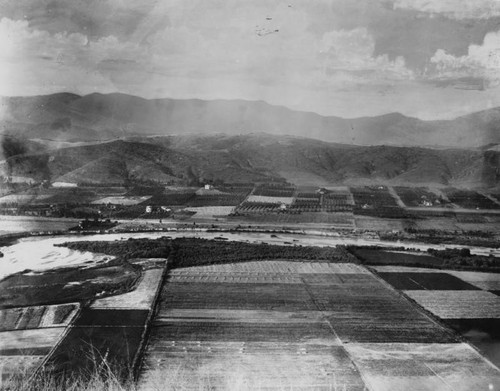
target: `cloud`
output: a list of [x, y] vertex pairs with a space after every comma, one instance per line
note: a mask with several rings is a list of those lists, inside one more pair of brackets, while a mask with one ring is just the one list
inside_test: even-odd
[[51, 34], [47, 32], [30, 28], [27, 21], [16, 21], [5, 18], [1, 18], [0, 26], [0, 94], [7, 95], [17, 95], [66, 90], [73, 91], [100, 89], [105, 91], [116, 90], [109, 78], [99, 72], [96, 65], [107, 59], [128, 60], [141, 57], [144, 51], [136, 45], [125, 42], [120, 42], [116, 37], [110, 36], [90, 41], [86, 35], [78, 33], [59, 33]]
[[325, 67], [331, 72], [337, 69], [346, 73], [350, 73], [360, 75], [378, 75], [377, 80], [380, 78], [395, 79], [413, 79], [413, 72], [406, 68], [404, 57], [400, 56], [391, 61], [387, 55], [375, 56], [375, 40], [365, 27], [351, 30], [330, 31], [324, 34], [320, 42], [319, 52], [325, 60]]
[[395, 0], [394, 5], [394, 9], [402, 9], [418, 11], [430, 14], [434, 14], [443, 15], [450, 18], [459, 19], [486, 19], [498, 16], [500, 16], [500, 1], [496, 0]]
[[435, 67], [431, 72], [435, 77], [442, 78], [460, 78], [467, 77], [480, 78], [486, 81], [489, 87], [500, 85], [500, 31], [488, 33], [485, 37], [482, 45], [470, 45], [467, 54], [463, 56], [454, 56], [441, 49], [438, 49], [430, 61]]

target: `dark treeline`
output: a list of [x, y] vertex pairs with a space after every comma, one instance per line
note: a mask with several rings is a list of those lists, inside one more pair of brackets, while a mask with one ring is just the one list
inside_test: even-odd
[[410, 254], [392, 254], [390, 250], [397, 250], [375, 246], [363, 247], [349, 246], [325, 247], [272, 245], [264, 243], [257, 244], [240, 242], [221, 241], [196, 238], [183, 238], [171, 239], [167, 237], [156, 239], [131, 239], [124, 241], [69, 242], [60, 245], [76, 250], [102, 253], [126, 259], [137, 258], [166, 258], [171, 255], [171, 268], [227, 263], [242, 262], [256, 260], [277, 259], [340, 262], [371, 264], [383, 264], [463, 270], [472, 270], [498, 272], [500, 268], [498, 258], [492, 257], [473, 255], [466, 249], [428, 250], [429, 256], [418, 256]]
[[171, 249], [171, 240], [167, 238], [160, 238], [155, 240], [149, 239], [134, 239], [132, 238], [126, 241], [106, 241], [72, 242], [66, 242], [59, 245], [75, 250], [107, 254], [125, 259], [138, 258], [166, 258], [169, 256]]
[[173, 241], [174, 261], [174, 267], [186, 267], [212, 264], [242, 262], [253, 260], [280, 259], [295, 260], [325, 261], [334, 262], [359, 262], [356, 258], [342, 247], [326, 247], [296, 246], [288, 246], [272, 245], [263, 243], [259, 244], [255, 244], [239, 242], [220, 242], [206, 239], [190, 238], [180, 238]]
[[357, 262], [357, 258], [342, 247], [283, 246], [266, 244], [256, 244], [237, 242], [225, 242], [213, 240], [194, 238], [180, 238], [172, 240], [165, 237], [157, 239], [130, 239], [126, 241], [116, 241], [68, 242], [60, 245], [76, 250], [102, 253], [127, 259], [134, 258], [167, 258], [173, 250], [172, 267], [184, 267], [223, 263], [270, 259], [308, 260], [313, 261], [318, 260], [334, 262]]

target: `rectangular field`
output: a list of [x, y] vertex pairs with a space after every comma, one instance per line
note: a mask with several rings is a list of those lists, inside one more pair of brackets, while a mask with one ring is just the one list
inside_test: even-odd
[[444, 191], [446, 195], [452, 203], [454, 203], [460, 207], [468, 209], [500, 209], [500, 205], [483, 195], [472, 190], [461, 189], [451, 188], [445, 188]]
[[234, 206], [202, 206], [198, 207], [189, 207], [184, 209], [195, 213], [194, 218], [211, 218], [216, 217], [227, 216], [233, 212], [235, 208]]
[[373, 266], [372, 268], [381, 273], [440, 273], [445, 272], [458, 278], [482, 290], [489, 291], [493, 291], [500, 290], [500, 273], [477, 272], [449, 270], [436, 270], [424, 268], [399, 266], [393, 265], [395, 266]]
[[[352, 212], [337, 212], [333, 213], [319, 212], [283, 213], [264, 214], [260, 206], [259, 205], [258, 213], [247, 215], [244, 218], [253, 222], [266, 223], [289, 224], [316, 224], [329, 225], [341, 228], [355, 228], [355, 222]], [[268, 211], [277, 212], [280, 208], [272, 203]], [[237, 211], [245, 214], [246, 212], [239, 207]], [[245, 203], [241, 205], [247, 205]]]
[[79, 307], [78, 302], [69, 304], [44, 306], [36, 306], [6, 309], [0, 310], [0, 331], [19, 330], [34, 329], [39, 328], [59, 326], [65, 326], [71, 321]]
[[[422, 344], [443, 344], [458, 345], [456, 333], [432, 320], [417, 307], [359, 265], [278, 261], [256, 261], [175, 269], [170, 272], [161, 294], [158, 313], [154, 320], [150, 340], [140, 378], [140, 390], [164, 389], [167, 384], [183, 385], [187, 389], [197, 389], [201, 382], [209, 381], [215, 389], [231, 390], [235, 387], [233, 374], [237, 374], [252, 390], [254, 386], [273, 389], [278, 386], [301, 389], [305, 387], [321, 390], [364, 390], [366, 375], [358, 372], [359, 364], [349, 352], [349, 346], [404, 344], [410, 347]], [[428, 377], [432, 386], [440, 382], [439, 378], [423, 364], [416, 364], [405, 373], [401, 370], [408, 384], [415, 375], [421, 380]], [[399, 374], [395, 371], [385, 375], [397, 383]], [[164, 377], [167, 370], [174, 370], [176, 375]], [[400, 362], [397, 367], [404, 368], [407, 362]]]
[[146, 201], [152, 197], [150, 196], [114, 196], [110, 197], [101, 198], [92, 202], [92, 204], [102, 205], [103, 204], [112, 204], [126, 206], [137, 205]]
[[500, 385], [500, 371], [488, 362], [478, 353], [468, 345], [464, 343], [450, 344], [420, 344], [393, 343], [389, 344], [348, 344], [346, 349], [356, 363], [371, 390], [376, 391], [399, 391], [406, 390], [433, 391], [437, 390], [446, 391], [496, 390]]
[[290, 196], [273, 196], [255, 195], [253, 194], [248, 196], [246, 200], [247, 202], [258, 203], [280, 204], [291, 205], [293, 201], [294, 198]]
[[8, 386], [9, 382], [19, 376], [21, 376], [25, 378], [38, 368], [54, 346], [60, 341], [65, 331], [65, 327], [50, 327], [52, 328], [6, 331], [0, 332], [0, 371], [1, 375], [0, 389], [4, 386]]
[[456, 291], [430, 291], [413, 290], [404, 292], [410, 297], [423, 307], [437, 316], [443, 319], [456, 319], [460, 318], [464, 319], [477, 318], [500, 318], [500, 297], [488, 292], [479, 290], [475, 291], [466, 291], [462, 290]]
[[110, 308], [150, 309], [153, 305], [153, 302], [159, 285], [162, 279], [163, 273], [163, 268], [159, 269], [153, 269], [145, 270], [136, 288], [130, 292], [124, 294], [112, 296], [96, 300], [90, 307], [94, 309], [103, 308], [103, 309]]
[[394, 187], [394, 189], [399, 196], [403, 202], [407, 207], [421, 207], [442, 206], [444, 202], [444, 199], [433, 192], [424, 187]]
[[380, 277], [381, 277], [398, 290], [476, 290], [480, 289], [448, 273], [431, 273], [417, 272], [415, 273], [408, 272], [404, 273], [379, 273]]
[[431, 266], [442, 266], [444, 261], [443, 260], [428, 254], [417, 253], [413, 254], [408, 252], [396, 252], [373, 249], [356, 248], [352, 250], [355, 255], [370, 265], [384, 265], [397, 264], [399, 265], [404, 264], [424, 266], [428, 265]]

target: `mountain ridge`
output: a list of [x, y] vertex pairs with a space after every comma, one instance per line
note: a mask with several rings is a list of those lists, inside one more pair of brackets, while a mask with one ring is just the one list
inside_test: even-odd
[[0, 98], [3, 116], [0, 121], [0, 133], [22, 135], [27, 138], [49, 138], [64, 141], [86, 141], [101, 140], [131, 136], [182, 134], [188, 132], [201, 134], [224, 133], [231, 135], [261, 132], [277, 135], [304, 135], [324, 141], [361, 145], [385, 145], [451, 147], [473, 148], [500, 143], [500, 108], [489, 109], [448, 120], [425, 121], [398, 113], [389, 113], [378, 116], [346, 119], [334, 116], [322, 116], [313, 112], [296, 111], [282, 106], [272, 105], [263, 101], [181, 99], [164, 98], [160, 99], [147, 99], [121, 93], [104, 94], [96, 93], [82, 96], [70, 93], [26, 97], [8, 97]]
[[500, 151], [471, 149], [431, 149], [418, 147], [368, 146], [345, 145], [298, 137], [268, 135], [263, 133], [237, 136], [225, 135], [193, 135], [150, 137], [135, 137], [111, 142], [21, 153], [12, 156], [0, 163], [0, 176], [31, 177], [38, 181], [104, 184], [109, 183], [137, 183], [177, 184], [182, 185], [215, 181], [232, 182], [253, 182], [275, 180], [285, 180], [298, 185], [351, 185], [366, 184], [456, 186], [476, 188], [494, 188], [500, 185]]

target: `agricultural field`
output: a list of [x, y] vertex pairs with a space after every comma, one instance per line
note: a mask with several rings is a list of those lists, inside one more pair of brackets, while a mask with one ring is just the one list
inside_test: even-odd
[[25, 194], [24, 194], [11, 194], [0, 197], [0, 206], [6, 206], [24, 204], [35, 203], [48, 202], [47, 199], [49, 199], [50, 195]]
[[444, 199], [428, 189], [424, 187], [397, 187], [397, 186], [393, 188], [404, 204], [408, 207], [422, 207], [443, 206], [446, 202]]
[[500, 203], [500, 193], [490, 193], [492, 194], [488, 194], [492, 197], [498, 202]]
[[364, 187], [351, 187], [350, 190], [353, 196], [354, 202], [357, 209], [370, 209], [384, 207], [396, 207], [398, 206], [395, 199], [392, 196], [386, 186], [366, 186]]
[[373, 266], [380, 276], [435, 316], [441, 319], [460, 334], [496, 365], [500, 367], [500, 297], [496, 293], [500, 286], [500, 273], [491, 273], [449, 270], [437, 270], [396, 266]]
[[446, 344], [435, 344], [431, 343], [419, 344], [396, 343], [384, 344], [371, 344], [350, 344], [345, 347], [352, 358], [357, 364], [371, 390], [376, 391], [391, 391], [414, 390], [430, 391], [481, 390], [496, 390], [500, 385], [500, 371], [484, 359], [481, 355], [468, 345], [464, 343]]
[[295, 192], [295, 187], [284, 185], [259, 185], [255, 187], [251, 195], [258, 196], [266, 197], [281, 198], [292, 198]]
[[64, 337], [67, 327], [75, 317], [79, 309], [79, 303], [70, 303], [70, 304], [4, 309], [0, 311], [0, 387], [7, 387], [14, 382], [18, 376], [31, 376], [47, 358], [53, 349]]
[[0, 197], [0, 204], [13, 206], [26, 204], [33, 205], [65, 205], [88, 204], [105, 197], [120, 197], [125, 194], [126, 189], [122, 187], [86, 187], [64, 188], [37, 188], [32, 189], [2, 197]]
[[[421, 390], [471, 390], [471, 386], [500, 385], [500, 372], [473, 349], [458, 340], [454, 332], [438, 323], [378, 279], [362, 266], [354, 264], [268, 260], [173, 269], [170, 273], [161, 294], [158, 314], [154, 319], [150, 338], [139, 379], [139, 390], [160, 390], [171, 385], [187, 389], [198, 389], [208, 383], [215, 389], [230, 390], [237, 381], [248, 389], [302, 387], [321, 389], [363, 390], [367, 387], [374, 391], [412, 389], [411, 385], [419, 385]], [[164, 376], [173, 371], [175, 376]]]
[[271, 204], [275, 204], [279, 206], [281, 204], [287, 205], [291, 205], [293, 201], [293, 197], [288, 197], [270, 196], [256, 195], [252, 194], [247, 197], [247, 198], [245, 202], [252, 203]]
[[210, 219], [211, 218], [224, 217], [229, 215], [234, 212], [235, 207], [231, 206], [205, 206], [201, 207], [189, 207], [184, 210], [191, 212], [195, 212], [194, 217], [199, 218], [206, 218]]
[[469, 291], [480, 290], [480, 289], [448, 273], [442, 273], [432, 272], [428, 273], [420, 272], [406, 272], [404, 273], [379, 273], [380, 276], [398, 290], [409, 291], [413, 290], [450, 291]]
[[480, 290], [409, 290], [404, 292], [423, 307], [442, 319], [467, 319], [500, 318], [500, 297], [492, 293]]
[[374, 216], [377, 217], [399, 219], [409, 217], [409, 214], [404, 209], [400, 207], [395, 199], [386, 186], [366, 186], [362, 187], [351, 187], [350, 190], [352, 194], [354, 202], [354, 213], [358, 215]]
[[444, 192], [451, 202], [457, 205], [462, 208], [469, 209], [500, 209], [500, 205], [483, 195], [476, 192], [477, 191], [470, 190], [451, 188], [445, 188]]
[[354, 204], [352, 196], [350, 193], [341, 193], [329, 192], [324, 195], [322, 202], [322, 206], [324, 210], [328, 212], [351, 211], [353, 210], [353, 206]]
[[96, 300], [90, 307], [91, 309], [121, 308], [150, 309], [154, 303], [155, 293], [162, 279], [163, 269], [152, 269], [144, 271], [134, 290], [120, 295], [116, 295]]
[[150, 199], [152, 196], [113, 196], [101, 198], [92, 202], [92, 204], [101, 205], [111, 204], [118, 205], [126, 206], [135, 205], [142, 203]]
[[321, 212], [304, 212], [302, 213], [289, 213], [263, 214], [249, 215], [245, 217], [245, 221], [249, 221], [255, 223], [275, 223], [280, 225], [291, 224], [319, 224], [327, 225], [341, 229], [355, 229], [354, 217], [352, 213], [344, 212], [331, 213]]
[[120, 379], [128, 379], [134, 371], [138, 361], [141, 348], [145, 343], [146, 329], [153, 310], [158, 292], [162, 283], [166, 265], [166, 259], [138, 259], [133, 262], [142, 266], [143, 270], [142, 277], [132, 291], [96, 300], [90, 305], [84, 308], [74, 322], [69, 332], [51, 355], [47, 364], [47, 368], [54, 368], [56, 372], [78, 373], [83, 374], [95, 371], [96, 366], [102, 365], [101, 360], [105, 358], [115, 374]]
[[360, 259], [362, 260], [364, 264], [371, 265], [389, 265], [393, 264], [418, 266], [439, 267], [443, 265], [444, 260], [428, 254], [404, 252], [398, 252], [386, 251], [378, 249], [372, 249], [360, 247], [359, 248], [351, 247], [350, 251]]
[[120, 261], [112, 261], [98, 266], [75, 268], [67, 268], [35, 273], [27, 271], [8, 276], [0, 281], [0, 308], [66, 303], [94, 298], [96, 294], [107, 295], [128, 290], [135, 282], [141, 274], [139, 267]]
[[445, 270], [436, 270], [418, 267], [394, 266], [374, 266], [371, 268], [382, 274], [401, 273], [422, 273], [426, 274], [431, 273], [436, 273], [440, 274], [444, 272], [480, 289], [486, 291], [494, 291], [500, 289], [500, 273], [493, 273], [473, 271]]
[[155, 194], [147, 201], [147, 205], [153, 205], [174, 206], [178, 205], [179, 206], [187, 205], [188, 202], [195, 198], [195, 191], [184, 191], [180, 191], [170, 192], [166, 192]]
[[313, 191], [314, 190], [299, 189], [299, 191], [296, 195], [292, 205], [289, 208], [291, 212], [297, 212], [301, 213], [306, 212], [351, 212], [354, 204], [352, 197], [348, 189], [336, 189], [330, 190], [324, 189]]
[[34, 329], [41, 328], [63, 326], [68, 325], [76, 313], [79, 307], [79, 303], [68, 303], [70, 304], [39, 306], [20, 307], [0, 310], [0, 332], [6, 331]]
[[281, 211], [281, 204], [277, 202], [257, 202], [245, 201], [238, 206], [235, 211], [238, 214], [246, 215], [249, 214], [262, 214], [275, 213]]
[[196, 194], [194, 198], [191, 198], [186, 204], [187, 206], [192, 207], [203, 207], [212, 206], [219, 207], [232, 206], [236, 206], [244, 200], [246, 196], [242, 194], [232, 193], [228, 194], [224, 193], [213, 195], [200, 195]]

